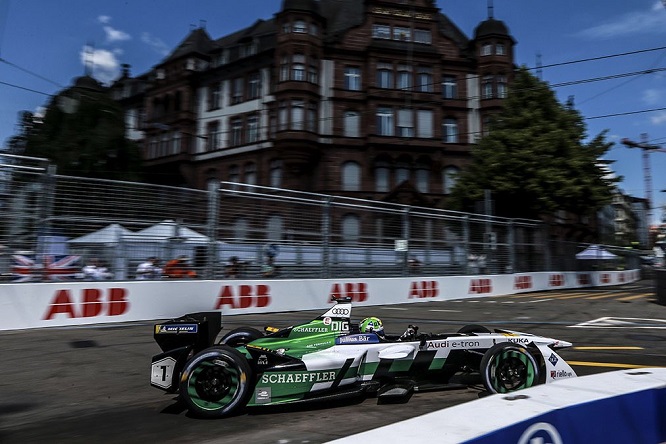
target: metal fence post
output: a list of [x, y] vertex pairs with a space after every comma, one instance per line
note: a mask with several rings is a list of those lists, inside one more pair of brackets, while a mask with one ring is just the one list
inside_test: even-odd
[[514, 221], [510, 219], [508, 226], [508, 232], [507, 234], [508, 240], [509, 270], [504, 270], [512, 273], [516, 273], [515, 256], [516, 252], [515, 237], [515, 231]]
[[322, 237], [322, 257], [321, 261], [322, 273], [322, 278], [330, 278], [330, 249], [331, 227], [331, 203], [332, 197], [328, 195], [324, 200], [324, 207], [322, 213], [322, 225], [321, 229]]
[[[39, 262], [43, 265], [40, 280], [45, 281], [48, 279], [48, 271], [46, 265], [46, 257], [51, 250], [51, 237], [52, 233], [51, 220], [53, 214], [55, 186], [56, 165], [49, 164], [46, 169], [40, 184], [40, 198], [41, 202], [38, 221], [37, 244], [35, 261]], [[43, 237], [40, 240], [40, 231]]]
[[463, 244], [464, 258], [463, 262], [464, 270], [464, 274], [469, 274], [469, 249], [470, 237], [469, 216], [465, 215], [462, 220], [463, 232]]
[[402, 219], [402, 237], [407, 243], [407, 247], [403, 254], [403, 258], [402, 270], [403, 276], [409, 275], [409, 260], [410, 222], [410, 207], [406, 207], [403, 212]]
[[218, 253], [217, 250], [217, 229], [219, 222], [219, 202], [220, 198], [219, 189], [219, 183], [215, 181], [211, 181], [208, 185], [208, 204], [207, 217], [206, 232], [208, 239], [208, 248], [206, 254], [204, 273], [204, 277], [207, 279], [215, 279], [215, 268], [217, 264]]

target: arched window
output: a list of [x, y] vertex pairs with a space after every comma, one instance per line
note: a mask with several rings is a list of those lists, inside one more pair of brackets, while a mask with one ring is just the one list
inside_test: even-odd
[[361, 169], [360, 165], [356, 162], [352, 161], [347, 161], [342, 166], [342, 187], [344, 191], [360, 191], [361, 177]]
[[300, 131], [304, 129], [305, 119], [305, 101], [300, 99], [296, 99], [291, 101], [291, 129]]
[[396, 184], [398, 185], [405, 181], [410, 180], [411, 173], [409, 163], [406, 161], [401, 161], [396, 164], [395, 174]]
[[243, 182], [246, 184], [252, 185], [256, 185], [256, 164], [252, 162], [250, 162], [245, 164], [244, 169], [244, 178]]
[[416, 186], [419, 192], [424, 193], [430, 193], [430, 172], [428, 163], [424, 162], [419, 162], [416, 168], [415, 174]]
[[344, 125], [343, 133], [345, 137], [360, 137], [360, 114], [356, 111], [346, 111], [344, 114], [344, 118], [343, 127]]
[[282, 217], [278, 215], [273, 215], [268, 218], [266, 228], [266, 236], [267, 240], [278, 241], [282, 239], [283, 228], [283, 224]]
[[270, 186], [276, 188], [280, 188], [282, 185], [282, 161], [278, 159], [275, 159], [270, 162], [270, 173], [269, 171], [270, 179]]
[[358, 244], [360, 236], [360, 220], [358, 216], [353, 214], [348, 214], [343, 217], [342, 224], [342, 242], [345, 244]]
[[377, 161], [375, 164], [375, 190], [378, 192], [388, 192], [390, 188], [390, 172], [389, 163], [386, 161]]
[[453, 166], [449, 166], [444, 168], [442, 175], [443, 177], [443, 194], [450, 194], [457, 181], [459, 173], [459, 168]]

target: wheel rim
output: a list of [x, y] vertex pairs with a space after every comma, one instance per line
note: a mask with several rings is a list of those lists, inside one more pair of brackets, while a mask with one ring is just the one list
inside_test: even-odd
[[239, 370], [229, 363], [218, 358], [212, 358], [201, 361], [199, 364], [191, 373], [188, 379], [187, 391], [191, 401], [199, 407], [206, 410], [214, 410], [223, 408], [233, 402], [240, 392], [243, 376]]
[[535, 379], [535, 364], [528, 355], [516, 350], [506, 350], [497, 354], [493, 359], [489, 369], [490, 380], [494, 389], [498, 393], [504, 393], [532, 386]]

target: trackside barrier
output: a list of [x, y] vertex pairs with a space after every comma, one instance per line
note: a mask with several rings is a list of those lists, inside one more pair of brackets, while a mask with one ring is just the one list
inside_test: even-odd
[[496, 296], [535, 291], [614, 285], [635, 281], [641, 277], [639, 269], [619, 272], [548, 272], [479, 276], [417, 277], [391, 278], [295, 280], [190, 280], [70, 282], [0, 285], [0, 330], [9, 330], [174, 318], [190, 312], [219, 310], [225, 315], [280, 312], [323, 309], [329, 306], [333, 299], [340, 297], [351, 297], [355, 305], [365, 306], [451, 300], [471, 297]]
[[557, 381], [551, 384], [533, 387], [510, 395], [502, 394], [494, 395], [330, 442], [337, 444], [368, 442], [392, 443], [398, 442], [432, 442], [435, 435], [437, 443], [494, 444], [546, 444], [613, 443], [656, 444], [666, 442], [666, 368], [646, 368], [637, 370], [623, 370]]

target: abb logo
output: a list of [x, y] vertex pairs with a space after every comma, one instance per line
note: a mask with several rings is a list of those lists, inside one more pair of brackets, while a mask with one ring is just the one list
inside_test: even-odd
[[514, 289], [521, 290], [529, 289], [533, 288], [532, 276], [516, 276], [514, 282]]
[[492, 292], [492, 279], [472, 279], [470, 283], [469, 294], [483, 294]]
[[625, 281], [625, 273], [620, 273], [618, 276], [619, 281], [620, 283], [624, 283]]
[[590, 283], [590, 275], [588, 274], [579, 274], [578, 277], [578, 281], [579, 285], [589, 285]]
[[563, 286], [565, 283], [565, 279], [564, 275], [560, 274], [553, 274], [549, 276], [549, 286], [552, 287], [556, 287]]
[[428, 298], [437, 297], [439, 293], [438, 284], [436, 281], [423, 281], [419, 282], [412, 282], [409, 295], [409, 299], [416, 298]]
[[239, 285], [237, 291], [234, 285], [225, 285], [222, 289], [218, 297], [217, 302], [214, 308], [216, 310], [226, 306], [233, 309], [243, 309], [251, 307], [267, 307], [271, 302], [269, 285]]
[[83, 289], [81, 292], [81, 303], [75, 302], [69, 290], [64, 289], [57, 291], [43, 319], [44, 320], [50, 320], [59, 314], [64, 314], [71, 318], [77, 318], [94, 317], [102, 315], [109, 316], [117, 316], [126, 313], [129, 307], [129, 302], [126, 300], [127, 290], [123, 288], [109, 288], [108, 290], [94, 289]]
[[333, 302], [337, 299], [345, 297], [351, 298], [353, 302], [362, 302], [368, 300], [367, 283], [343, 283], [345, 284], [334, 283], [329, 294], [329, 302]]
[[611, 281], [611, 279], [610, 274], [606, 273], [603, 273], [600, 278], [601, 283], [606, 284], [610, 283]]

